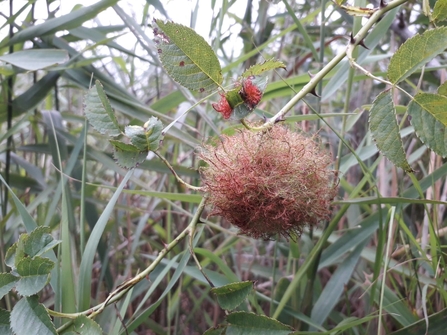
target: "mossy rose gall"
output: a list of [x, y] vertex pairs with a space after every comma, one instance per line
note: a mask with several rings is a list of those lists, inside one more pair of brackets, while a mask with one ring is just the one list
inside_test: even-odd
[[313, 139], [292, 131], [286, 127], [278, 125], [264, 132], [240, 131], [232, 136], [223, 136], [217, 145], [203, 145], [198, 156], [208, 165], [201, 169], [202, 180], [212, 209], [211, 214], [222, 216], [240, 229], [240, 233], [256, 238], [269, 239], [278, 235], [292, 238], [301, 234], [305, 226], [314, 226], [321, 221], [329, 219], [331, 214], [330, 205], [336, 194], [336, 172], [330, 169], [331, 158]]

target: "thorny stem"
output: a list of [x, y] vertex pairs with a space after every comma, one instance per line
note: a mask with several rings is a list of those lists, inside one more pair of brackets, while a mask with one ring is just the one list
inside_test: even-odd
[[346, 54], [351, 66], [359, 70], [369, 77], [391, 87], [395, 87], [401, 91], [403, 93], [410, 97], [410, 99], [413, 99], [412, 95], [399, 86], [395, 86], [394, 84], [389, 81], [379, 77], [375, 76], [370, 72], [357, 63], [352, 55], [354, 50], [355, 46], [354, 44], [350, 44], [347, 48]]
[[177, 181], [185, 186], [190, 189], [198, 191], [203, 191], [203, 187], [200, 187], [191, 185], [180, 178], [168, 161], [161, 155], [157, 152], [154, 151], [155, 156], [156, 155], [163, 161], [173, 174]]
[[[251, 130], [263, 130], [272, 127], [277, 121], [282, 119], [304, 96], [313, 91], [318, 83], [347, 55], [348, 50], [360, 44], [367, 35], [370, 28], [385, 14], [389, 11], [409, 1], [407, 0], [395, 0], [378, 9], [371, 15], [369, 19], [353, 38], [353, 41], [349, 43], [345, 50], [341, 52], [322, 68], [319, 72], [315, 74], [305, 86], [286, 104], [283, 107], [280, 111], [261, 126], [257, 127], [250, 127]], [[243, 125], [247, 127], [245, 122], [244, 120]]]
[[[200, 222], [200, 217], [205, 207], [207, 197], [205, 195], [200, 203], [190, 223], [174, 240], [165, 246], [151, 264], [143, 271], [134, 277], [126, 281], [117, 287], [114, 291], [110, 293], [106, 300], [102, 303], [87, 310], [79, 313], [60, 313], [47, 309], [49, 314], [56, 317], [74, 319], [79, 316], [86, 315], [92, 319], [99, 314], [108, 306], [122, 299], [128, 291], [143, 279], [148, 277], [156, 267], [170, 251], [182, 241], [186, 236], [190, 235], [192, 240], [192, 235], [194, 234], [196, 225]], [[68, 328], [72, 322], [68, 322], [58, 329], [58, 333]]]

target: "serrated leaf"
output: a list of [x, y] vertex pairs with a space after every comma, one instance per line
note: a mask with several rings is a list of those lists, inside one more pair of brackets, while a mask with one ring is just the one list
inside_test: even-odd
[[447, 97], [442, 95], [426, 93], [420, 93], [415, 96], [408, 106], [408, 113], [411, 117], [410, 121], [414, 128], [417, 135], [424, 144], [440, 156], [445, 157], [447, 156], [447, 133], [446, 129], [447, 123], [447, 114], [445, 111], [445, 106], [447, 106]]
[[388, 70], [388, 77], [391, 82], [395, 84], [405, 79], [413, 73], [447, 48], [447, 27], [442, 27], [425, 31], [424, 33], [415, 35], [415, 36], [409, 39], [403, 44], [400, 47], [391, 58]]
[[246, 281], [242, 282], [231, 283], [220, 287], [215, 287], [211, 289], [211, 292], [215, 294], [220, 307], [226, 310], [233, 310], [243, 302], [253, 289], [253, 285], [254, 285], [252, 281]]
[[148, 141], [150, 144], [149, 150], [154, 151], [158, 149], [159, 143], [162, 138], [162, 132], [164, 127], [162, 122], [157, 118], [156, 117], [152, 117], [144, 124], [144, 128], [146, 129], [146, 136], [148, 137]]
[[256, 76], [260, 75], [266, 71], [275, 69], [279, 68], [286, 69], [286, 67], [284, 63], [278, 60], [272, 59], [271, 59], [259, 64], [253, 65], [242, 74], [242, 77], [246, 78], [250, 76]]
[[447, 81], [446, 81], [438, 87], [437, 93], [440, 95], [447, 96]]
[[203, 38], [190, 28], [182, 25], [171, 22], [164, 23], [160, 20], [155, 20], [158, 27], [154, 29], [154, 34], [160, 59], [165, 69], [172, 78], [179, 83], [189, 89], [204, 92], [208, 92], [217, 89], [223, 81], [221, 67], [217, 58], [213, 50]]
[[90, 88], [85, 97], [85, 107], [84, 112], [91, 125], [99, 132], [114, 137], [121, 135], [121, 131], [111, 106], [101, 83], [97, 80], [94, 87]]
[[115, 149], [118, 149], [122, 151], [131, 152], [140, 152], [140, 151], [135, 145], [122, 142], [123, 141], [113, 140], [109, 140], [109, 142], [113, 145]]
[[446, 20], [447, 18], [447, 0], [437, 0], [433, 9], [432, 19], [436, 22], [440, 22]]
[[234, 335], [238, 334], [251, 335], [287, 335], [291, 333], [294, 329], [274, 319], [270, 318], [266, 316], [257, 315], [253, 313], [241, 312], [236, 312], [228, 315], [226, 319], [229, 324], [226, 331], [226, 335]]
[[68, 53], [66, 50], [52, 49], [29, 49], [18, 51], [13, 53], [0, 56], [0, 61], [3, 61], [9, 63], [26, 70], [33, 71], [46, 68], [58, 64], [63, 63], [68, 60]]
[[0, 273], [0, 299], [2, 299], [15, 285], [19, 278], [9, 273]]
[[119, 141], [111, 140], [110, 139], [110, 143], [114, 145], [114, 157], [118, 164], [123, 167], [129, 169], [133, 168], [145, 161], [149, 151], [141, 151], [135, 146], [131, 144], [127, 144]]
[[144, 127], [131, 125], [125, 127], [125, 135], [129, 137], [133, 145], [138, 148], [139, 151], [154, 151], [158, 149], [159, 143], [162, 136], [161, 133], [163, 129], [163, 124], [156, 117], [151, 117], [148, 122], [146, 122]]
[[83, 315], [82, 315], [74, 319], [73, 323], [67, 330], [62, 333], [64, 335], [102, 335], [103, 333], [101, 328], [96, 322], [89, 318]]
[[10, 316], [11, 329], [17, 334], [28, 334], [51, 335], [57, 335], [56, 330], [44, 306], [38, 302], [38, 300], [36, 296], [22, 298], [14, 307]]
[[42, 290], [49, 281], [51, 271], [55, 265], [53, 261], [48, 259], [37, 256], [33, 258], [26, 257], [19, 261], [17, 265], [17, 272], [20, 276], [20, 278], [16, 285], [16, 289], [19, 294], [23, 296], [28, 296], [33, 295], [37, 293]]
[[51, 229], [47, 227], [40, 226], [33, 230], [30, 234], [24, 245], [24, 250], [26, 255], [31, 256], [29, 257], [39, 256], [55, 247], [58, 244], [62, 241], [55, 240], [51, 234], [50, 235]]
[[380, 152], [390, 160], [395, 165], [403, 169], [407, 172], [411, 172], [412, 170], [406, 158], [406, 157], [399, 131], [399, 126], [396, 117], [396, 110], [392, 99], [391, 90], [387, 90], [379, 94], [373, 103], [369, 116], [370, 129], [373, 137]]
[[0, 334], [5, 335], [13, 335], [13, 333], [10, 327], [10, 312], [2, 309], [0, 309]]
[[134, 125], [128, 125], [130, 126], [126, 126], [124, 132], [126, 136], [130, 138], [130, 140], [135, 147], [140, 151], [144, 150], [148, 150], [149, 144], [145, 135], [145, 130], [143, 127]]
[[25, 257], [26, 257], [25, 249], [25, 245], [29, 235], [26, 233], [19, 235], [19, 240], [17, 241], [17, 245], [14, 252], [14, 255], [12, 256], [14, 260], [14, 265], [13, 269], [15, 270], [17, 268], [17, 264]]

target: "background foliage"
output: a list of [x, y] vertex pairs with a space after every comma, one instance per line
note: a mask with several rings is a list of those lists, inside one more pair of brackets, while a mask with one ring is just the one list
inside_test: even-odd
[[[113, 124], [141, 126], [154, 116], [166, 125], [194, 104], [193, 109], [167, 132], [157, 154], [167, 159], [182, 178], [195, 187], [200, 185], [194, 150], [202, 142], [223, 133], [232, 134], [241, 124], [226, 121], [210, 107], [220, 96], [190, 91], [171, 79], [161, 64], [152, 31], [154, 19], [170, 19], [169, 4], [158, 0], [134, 2], [102, 0], [61, 13], [61, 2], [48, 0], [2, 2], [0, 55], [1, 95], [0, 109], [1, 219], [0, 334], [78, 334], [200, 334], [223, 323], [227, 327], [209, 330], [207, 334], [262, 334], [316, 333], [371, 334], [437, 334], [445, 329], [447, 295], [445, 288], [445, 206], [446, 192], [445, 91], [445, 1], [392, 1], [396, 6], [377, 19], [362, 41], [350, 42], [350, 34], [360, 32], [369, 18], [351, 15], [356, 8], [365, 8], [369, 3], [360, 0], [340, 6], [328, 1], [193, 1], [188, 25], [205, 37], [222, 65], [223, 87], [230, 85], [250, 66], [275, 57], [287, 66], [271, 72], [263, 100], [248, 120], [263, 120], [290, 106], [285, 122], [298, 125], [305, 133], [318, 134], [334, 158], [334, 169], [339, 170], [340, 190], [333, 209], [333, 219], [316, 230], [306, 231], [299, 240], [262, 241], [245, 238], [226, 222], [203, 213], [193, 239], [183, 239], [203, 204], [201, 194], [190, 190], [176, 180], [160, 158], [152, 154], [130, 173], [115, 163], [108, 137], [90, 129], [85, 117], [86, 94], [96, 79], [100, 81], [118, 120]], [[332, 61], [335, 67], [317, 79], [316, 96], [308, 94], [305, 102], [293, 99], [312, 77]], [[410, 95], [391, 89], [389, 84], [397, 84]], [[200, 270], [200, 266], [216, 289], [212, 289]], [[389, 133], [399, 147], [389, 146]], [[418, 42], [413, 39], [401, 45], [419, 32]], [[199, 267], [188, 249], [193, 248]], [[206, 19], [199, 15], [207, 8]], [[382, 8], [374, 0], [371, 7]]]

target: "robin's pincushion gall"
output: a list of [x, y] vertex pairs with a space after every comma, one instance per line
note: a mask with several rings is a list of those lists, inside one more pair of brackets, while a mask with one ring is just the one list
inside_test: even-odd
[[270, 239], [278, 235], [295, 238], [301, 234], [305, 226], [314, 226], [321, 221], [329, 219], [331, 214], [330, 205], [337, 192], [336, 172], [330, 169], [331, 161], [330, 155], [321, 149], [320, 145], [313, 139], [292, 131], [288, 128], [278, 124], [265, 132], [240, 131], [232, 136], [223, 136], [217, 145], [204, 145], [198, 155], [207, 165], [200, 170], [204, 187], [208, 195], [208, 203], [212, 208], [211, 215], [220, 215], [240, 229], [240, 233], [256, 238]]

